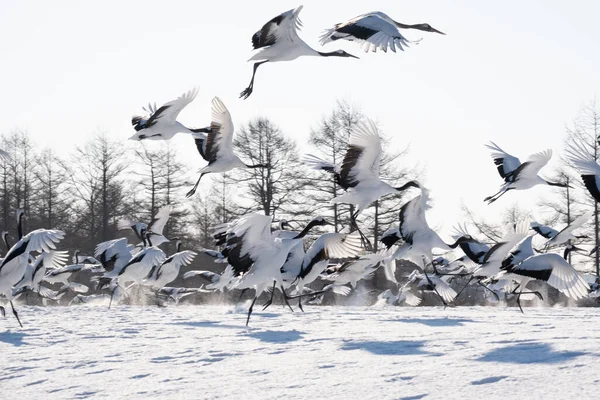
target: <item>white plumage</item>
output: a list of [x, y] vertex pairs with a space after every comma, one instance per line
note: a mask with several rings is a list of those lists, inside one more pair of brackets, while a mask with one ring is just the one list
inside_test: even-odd
[[268, 22], [258, 31], [252, 37], [252, 44], [254, 49], [259, 50], [248, 61], [259, 61], [254, 64], [252, 78], [249, 85], [245, 90], [241, 92], [240, 97], [246, 99], [252, 94], [253, 90], [254, 80], [257, 68], [262, 64], [268, 62], [273, 62], [292, 61], [302, 56], [341, 57], [356, 57], [341, 50], [328, 53], [319, 52], [313, 49], [304, 42], [298, 35], [298, 31], [302, 25], [299, 18], [299, 14], [303, 6], [298, 7], [285, 12], [275, 17]]
[[158, 266], [154, 266], [144, 284], [160, 289], [166, 286], [177, 278], [181, 267], [190, 265], [197, 253], [189, 250], [185, 250], [176, 253], [170, 256]]
[[338, 23], [334, 27], [323, 32], [320, 38], [321, 45], [341, 39], [355, 42], [362, 46], [365, 52], [371, 51], [376, 52], [378, 48], [387, 53], [388, 46], [395, 53], [397, 48], [403, 51], [404, 47], [408, 47], [410, 42], [400, 32], [398, 28], [413, 29], [444, 34], [425, 23], [423, 24], [407, 25], [395, 21], [383, 12], [370, 12], [351, 19], [343, 23]]
[[233, 147], [234, 125], [230, 113], [221, 100], [216, 96], [212, 101], [212, 120], [206, 135], [202, 134], [195, 134], [193, 135], [197, 149], [203, 159], [207, 161], [208, 165], [199, 170], [200, 175], [197, 181], [193, 187], [185, 196], [190, 198], [196, 191], [202, 177], [207, 174], [212, 173], [221, 173], [229, 171], [235, 168], [266, 168], [270, 166], [263, 164], [249, 165], [244, 163], [233, 151]]
[[168, 140], [178, 133], [193, 133], [195, 132], [177, 121], [178, 114], [189, 104], [194, 100], [198, 93], [198, 89], [194, 88], [174, 100], [167, 102], [157, 110], [156, 105], [149, 104], [147, 108], [144, 108], [147, 114], [143, 116], [134, 116], [131, 123], [137, 132], [128, 139], [133, 140]]
[[491, 155], [497, 167], [500, 176], [504, 179], [505, 183], [497, 193], [483, 200], [491, 204], [504, 194], [510, 190], [526, 190], [540, 184], [553, 186], [566, 187], [567, 185], [563, 183], [556, 183], [547, 181], [538, 175], [540, 171], [550, 160], [552, 156], [552, 150], [548, 149], [544, 151], [530, 155], [526, 161], [521, 163], [519, 159], [507, 153], [493, 142], [485, 146], [491, 150]]

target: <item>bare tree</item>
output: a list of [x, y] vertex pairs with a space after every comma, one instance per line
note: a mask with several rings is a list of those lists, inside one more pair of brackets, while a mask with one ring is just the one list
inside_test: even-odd
[[37, 165], [33, 173], [36, 181], [36, 193], [33, 197], [35, 201], [35, 212], [36, 218], [40, 221], [39, 226], [49, 229], [59, 227], [64, 230], [69, 222], [71, 206], [69, 197], [68, 176], [70, 172], [65, 162], [50, 149], [45, 149], [37, 156]]
[[268, 118], [257, 118], [241, 128], [234, 141], [234, 146], [241, 158], [246, 159], [252, 164], [262, 164], [268, 166], [264, 168], [240, 169], [230, 175], [231, 179], [239, 185], [245, 185], [245, 195], [255, 207], [259, 208], [266, 214], [274, 217], [285, 218], [302, 215], [300, 211], [304, 202], [300, 193], [303, 187], [303, 171], [298, 160], [296, 145], [294, 141], [287, 137]]
[[[579, 115], [574, 121], [571, 127], [567, 127], [567, 136], [566, 143], [573, 141], [580, 143], [584, 149], [594, 156], [597, 163], [600, 159], [600, 113], [595, 99], [584, 106]], [[580, 186], [585, 194], [580, 204], [587, 209], [592, 209], [594, 217], [592, 235], [595, 247], [600, 246], [600, 217], [598, 204], [585, 188], [581, 184]], [[600, 252], [596, 252], [594, 258], [594, 263], [596, 275], [600, 275]]]
[[[364, 119], [364, 115], [355, 107], [344, 101], [338, 100], [334, 109], [330, 114], [322, 118], [317, 128], [310, 131], [309, 143], [316, 149], [319, 156], [337, 165], [341, 163], [346, 152], [348, 140], [353, 126]], [[343, 190], [336, 182], [333, 175], [310, 171], [306, 183], [305, 190], [307, 199], [319, 214], [332, 216], [335, 230], [337, 233], [342, 227], [350, 224], [350, 214], [348, 205], [331, 204], [331, 200], [341, 194]]]
[[76, 148], [74, 156], [75, 162], [72, 190], [76, 198], [80, 202], [78, 210], [79, 221], [78, 226], [86, 228], [88, 239], [103, 241], [108, 240], [111, 235], [111, 223], [115, 224], [117, 218], [122, 215], [124, 200], [124, 192], [122, 175], [126, 168], [127, 164], [124, 157], [124, 150], [122, 145], [109, 139], [104, 133], [93, 136], [83, 147]]
[[29, 230], [31, 213], [30, 208], [31, 197], [33, 185], [33, 176], [32, 159], [35, 155], [32, 142], [27, 131], [19, 130], [14, 130], [10, 134], [2, 136], [2, 143], [3, 149], [11, 154], [11, 159], [6, 161], [2, 164], [3, 186], [3, 218], [4, 226], [15, 226], [10, 222], [13, 217], [12, 212], [16, 208], [24, 208], [26, 217], [25, 224], [25, 230]]

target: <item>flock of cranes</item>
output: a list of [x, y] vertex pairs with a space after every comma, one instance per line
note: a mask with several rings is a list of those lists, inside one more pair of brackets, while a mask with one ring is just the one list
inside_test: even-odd
[[[344, 159], [339, 165], [309, 154], [302, 159], [308, 167], [329, 174], [345, 192], [332, 202], [351, 205], [351, 225], [341, 232], [310, 234], [314, 229], [331, 225], [326, 218], [317, 216], [300, 230], [295, 232], [285, 220], [276, 225], [270, 216], [252, 213], [215, 228], [215, 250], [202, 250], [223, 267], [221, 273], [197, 270], [187, 271], [181, 278], [202, 277], [207, 283], [199, 288], [176, 288], [167, 286], [179, 277], [181, 268], [190, 265], [198, 253], [182, 249], [181, 240], [162, 235], [170, 215], [170, 205], [161, 208], [151, 223], [127, 220], [118, 221], [118, 229], [131, 231], [140, 242], [135, 244], [119, 238], [98, 244], [93, 257], [75, 253], [69, 266], [67, 253], [55, 249], [65, 235], [60, 230], [40, 229], [26, 234], [22, 232], [23, 212], [17, 212], [18, 242], [10, 246], [7, 235], [2, 235], [8, 251], [0, 263], [0, 295], [8, 301], [15, 317], [21, 322], [13, 303], [14, 298], [34, 292], [44, 299], [58, 300], [66, 293], [72, 293], [72, 299], [84, 302], [99, 296], [110, 296], [109, 307], [114, 297], [125, 298], [136, 288], [146, 288], [159, 299], [178, 300], [190, 294], [229, 290], [255, 291], [246, 320], [248, 325], [256, 300], [265, 292], [271, 293], [263, 308], [271, 306], [276, 289], [280, 291], [287, 306], [293, 311], [290, 300], [297, 300], [301, 310], [305, 298], [318, 303], [326, 292], [348, 295], [362, 279], [370, 279], [380, 267], [395, 289], [379, 294], [379, 303], [418, 305], [421, 301], [420, 291], [432, 291], [448, 306], [461, 294], [451, 287], [452, 280], [469, 277], [462, 290], [474, 281], [499, 299], [499, 293], [515, 297], [519, 306], [521, 300], [542, 294], [526, 287], [531, 280], [543, 281], [574, 300], [600, 294], [595, 283], [586, 281], [567, 261], [571, 252], [583, 251], [573, 243], [583, 237], [575, 233], [592, 215], [585, 214], [560, 231], [528, 220], [520, 222], [497, 243], [491, 246], [471, 236], [464, 226], [458, 226], [452, 242], [446, 243], [427, 222], [426, 213], [430, 206], [429, 192], [423, 184], [413, 180], [396, 187], [381, 180], [379, 174], [382, 151], [381, 139], [375, 123], [367, 119], [352, 126]], [[202, 128], [189, 128], [177, 121], [178, 114], [197, 97], [196, 88], [159, 107], [152, 103], [145, 107], [146, 116], [133, 116], [134, 140], [169, 140], [179, 133], [191, 134], [200, 155], [208, 164], [199, 171], [199, 178], [186, 197], [193, 196], [203, 176], [210, 173], [222, 173], [237, 168], [270, 168], [268, 164], [247, 165], [233, 151], [234, 124], [228, 109], [218, 97], [213, 98], [211, 124]], [[239, 97], [246, 99], [252, 94], [257, 67], [267, 62], [290, 61], [302, 56], [339, 57], [356, 57], [341, 50], [326, 53], [313, 50], [298, 36], [300, 7], [274, 17], [252, 36], [252, 47], [258, 51], [250, 60], [255, 61], [251, 82]], [[398, 29], [413, 29], [444, 34], [427, 24], [406, 25], [395, 21], [382, 12], [372, 12], [335, 25], [321, 36], [321, 44], [342, 40], [358, 42], [366, 52], [402, 50], [411, 43]], [[503, 182], [499, 192], [484, 199], [490, 204], [512, 190], [527, 190], [539, 184], [564, 187], [565, 183], [548, 181], [537, 175], [552, 157], [551, 149], [534, 154], [524, 162], [506, 152], [493, 142], [487, 146]], [[384, 249], [374, 254], [373, 247], [358, 225], [356, 217], [375, 201], [387, 195], [415, 190], [420, 192], [401, 207], [397, 226], [389, 227], [381, 239]], [[585, 185], [596, 200], [600, 202], [600, 167], [583, 144], [573, 143], [566, 151], [567, 157], [580, 172]], [[402, 285], [398, 280], [396, 260], [408, 260], [418, 267]], [[89, 271], [93, 288], [74, 279], [73, 273]], [[436, 254], [460, 249], [465, 255], [450, 261]], [[176, 241], [176, 252], [168, 256], [159, 246], [170, 241]], [[538, 234], [546, 240], [541, 250], [534, 248], [533, 239]], [[319, 280], [324, 283], [319, 290], [309, 289]], [[564, 246], [563, 256], [553, 251]]]

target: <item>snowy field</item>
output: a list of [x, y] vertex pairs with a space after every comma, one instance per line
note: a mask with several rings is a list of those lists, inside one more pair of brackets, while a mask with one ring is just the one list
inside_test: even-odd
[[125, 306], [113, 308], [81, 306], [77, 307], [21, 307], [20, 312], [25, 328], [20, 329], [12, 315], [0, 322], [1, 375], [0, 386], [5, 396], [25, 398], [167, 398], [259, 398], [263, 399], [350, 398], [370, 399], [507, 398], [597, 398], [600, 385], [600, 308], [527, 308], [523, 316], [516, 308], [490, 307], [483, 308], [305, 307], [306, 313], [292, 313], [276, 305], [265, 312], [256, 311], [246, 329], [244, 311], [237, 312], [230, 306], [183, 306], [166, 308]]

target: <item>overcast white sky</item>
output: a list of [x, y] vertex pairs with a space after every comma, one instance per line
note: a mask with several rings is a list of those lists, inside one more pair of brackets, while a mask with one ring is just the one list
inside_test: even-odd
[[[600, 87], [600, 23], [600, 3], [593, 1], [521, 1], [485, 2], [477, 0], [435, 1], [304, 1], [302, 38], [317, 49], [321, 30], [365, 12], [379, 10], [404, 23], [428, 22], [448, 36], [407, 31], [406, 37], [424, 40], [405, 52], [366, 54], [355, 44], [338, 42], [325, 46], [324, 51], [342, 48], [362, 58], [358, 60], [308, 58], [260, 67], [252, 96], [246, 101], [237, 98], [251, 77], [251, 35], [269, 19], [302, 3], [286, 1], [89, 1], [0, 1], [0, 133], [16, 128], [27, 129], [37, 143], [66, 153], [99, 129], [124, 140], [133, 133], [129, 118], [150, 100], [161, 104], [198, 85], [201, 94], [179, 117], [188, 126], [204, 126], [210, 119], [210, 99], [217, 94], [225, 101], [237, 125], [259, 115], [270, 117], [302, 146], [310, 129], [334, 106], [336, 99], [347, 99], [378, 121], [396, 146], [412, 145], [408, 163], [417, 160], [428, 169], [422, 179], [431, 190], [436, 203], [428, 217], [431, 223], [447, 231], [457, 220], [461, 200], [475, 209], [493, 216], [514, 202], [534, 202], [537, 197], [552, 194], [552, 188], [541, 187], [528, 192], [512, 192], [488, 208], [481, 199], [495, 192], [501, 182], [483, 144], [491, 139], [520, 158], [549, 147], [560, 153], [565, 128], [585, 102], [593, 98]], [[203, 163], [184, 134], [172, 140], [181, 150], [182, 157], [199, 168]]]

